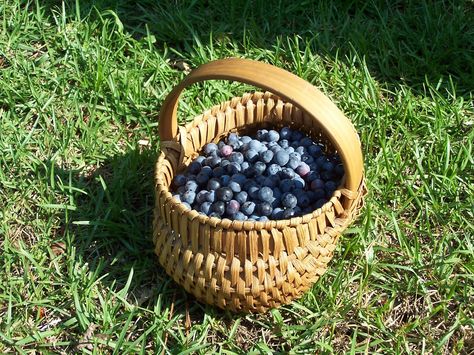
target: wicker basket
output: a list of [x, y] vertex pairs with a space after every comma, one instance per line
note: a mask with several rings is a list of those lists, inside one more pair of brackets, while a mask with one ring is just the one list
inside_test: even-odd
[[[240, 59], [224, 59], [205, 64], [191, 72], [167, 97], [160, 112], [161, 153], [156, 164], [156, 198], [154, 228], [155, 251], [162, 266], [174, 280], [201, 301], [237, 312], [262, 312], [289, 302], [303, 294], [325, 272], [342, 231], [353, 221], [362, 205], [365, 192], [362, 155], [358, 136], [351, 123], [333, 103], [317, 89], [302, 79], [286, 71], [264, 63]], [[250, 132], [262, 127], [278, 127], [295, 126], [317, 140], [324, 141], [330, 150], [339, 152], [345, 169], [344, 181], [324, 206], [306, 215], [285, 220], [258, 222], [212, 218], [187, 209], [171, 197], [170, 188], [173, 177], [190, 163], [207, 142], [216, 142], [231, 132]], [[183, 127], [177, 125], [177, 107], [181, 90], [194, 83], [213, 79], [235, 80], [257, 86], [273, 93], [249, 93], [213, 107]]]

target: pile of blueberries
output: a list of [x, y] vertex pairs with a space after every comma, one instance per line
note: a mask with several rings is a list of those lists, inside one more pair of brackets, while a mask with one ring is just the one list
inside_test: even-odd
[[325, 204], [339, 185], [344, 173], [343, 166], [338, 155], [327, 153], [323, 144], [317, 143], [300, 131], [284, 126], [280, 131], [263, 129], [258, 130], [254, 138], [231, 133], [217, 144], [209, 143], [204, 146], [201, 154], [189, 165], [184, 173], [175, 176], [173, 180], [173, 196], [184, 205], [208, 216], [242, 221], [246, 220], [263, 221], [285, 219], [310, 213]]

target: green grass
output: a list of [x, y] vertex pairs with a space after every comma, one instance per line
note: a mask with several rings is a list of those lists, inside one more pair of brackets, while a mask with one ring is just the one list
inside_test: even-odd
[[[70, 2], [38, 1], [2, 0], [0, 8], [0, 352], [156, 353], [274, 353], [468, 353], [474, 350], [474, 106], [474, 3], [470, 1], [274, 1], [209, 1], [204, 5], [197, 1], [124, 1]], [[305, 78], [331, 97], [355, 124], [363, 145], [369, 194], [361, 216], [345, 234], [327, 273], [301, 300], [264, 315], [236, 316], [198, 303], [167, 276], [154, 257], [151, 236], [154, 164], [159, 148], [157, 113], [165, 95], [186, 75], [172, 64], [181, 59], [193, 67], [210, 60], [232, 55], [270, 62]], [[180, 110], [182, 117], [191, 118], [206, 107], [249, 89], [242, 85], [218, 81], [187, 89]]]

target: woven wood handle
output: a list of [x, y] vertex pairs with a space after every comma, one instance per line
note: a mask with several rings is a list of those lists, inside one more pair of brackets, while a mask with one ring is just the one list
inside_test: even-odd
[[292, 103], [310, 115], [318, 124], [326, 136], [331, 140], [341, 157], [345, 170], [345, 187], [352, 191], [357, 191], [362, 181], [363, 167], [363, 161], [359, 138], [351, 123], [330, 99], [308, 82], [289, 72], [265, 63], [245, 59], [229, 58], [206, 63], [194, 70], [178, 85], [167, 96], [160, 111], [159, 132], [161, 141], [175, 140], [178, 132], [177, 109], [179, 98], [182, 90], [188, 86], [201, 81], [220, 79], [237, 81], [253, 85], [271, 92]]

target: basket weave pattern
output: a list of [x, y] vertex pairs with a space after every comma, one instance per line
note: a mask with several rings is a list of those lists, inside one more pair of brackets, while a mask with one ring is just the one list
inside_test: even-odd
[[231, 132], [246, 132], [263, 127], [278, 127], [287, 126], [296, 127], [308, 134], [314, 139], [325, 143], [330, 150], [334, 150], [333, 145], [317, 122], [310, 115], [293, 105], [268, 92], [262, 93], [258, 92], [237, 97], [214, 107], [200, 115], [184, 127], [179, 127], [176, 139], [161, 141], [161, 152], [156, 165], [156, 201], [154, 225], [154, 236], [155, 250], [161, 264], [172, 278], [201, 301], [238, 312], [262, 312], [289, 302], [300, 296], [311, 287], [326, 270], [341, 233], [355, 218], [363, 203], [363, 197], [366, 192], [362, 177], [359, 187], [354, 191], [341, 186], [324, 206], [310, 214], [285, 220], [263, 222], [235, 221], [205, 216], [194, 210], [187, 210], [183, 205], [172, 198], [170, 187], [173, 177], [180, 172], [196, 157], [203, 146], [209, 142], [216, 142]]

